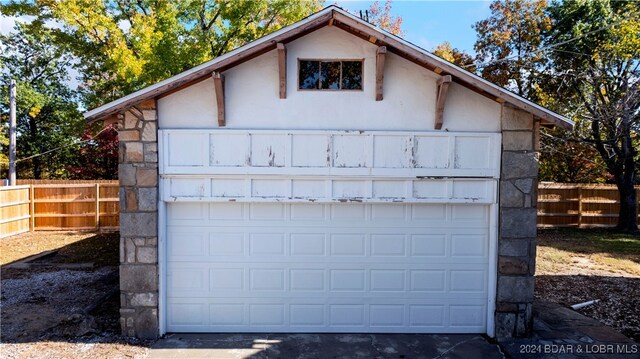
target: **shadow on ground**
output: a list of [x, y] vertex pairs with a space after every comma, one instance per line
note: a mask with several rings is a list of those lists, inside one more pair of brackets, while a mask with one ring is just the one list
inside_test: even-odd
[[1, 343], [6, 344], [49, 342], [59, 342], [82, 343], [119, 342], [130, 344], [137, 341], [125, 340], [120, 336], [119, 317], [119, 233], [97, 233], [52, 251], [48, 251], [15, 261], [2, 266], [1, 271], [0, 323]]
[[561, 358], [567, 359], [580, 358], [599, 359], [632, 358], [637, 357], [640, 347], [631, 339], [593, 319], [587, 317], [573, 310], [556, 303], [536, 300], [533, 307], [534, 324], [532, 337], [522, 338], [505, 339], [499, 343], [508, 356], [517, 359], [535, 359], [546, 358], [550, 359]]
[[147, 359], [174, 358], [276, 358], [446, 358], [505, 358], [498, 345], [490, 343], [484, 336], [464, 334], [454, 335], [386, 334], [171, 334], [155, 343]]

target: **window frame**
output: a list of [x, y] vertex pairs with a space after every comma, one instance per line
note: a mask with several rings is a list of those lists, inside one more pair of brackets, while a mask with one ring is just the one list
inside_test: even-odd
[[[351, 58], [322, 58], [324, 59], [316, 58], [297, 58], [297, 67], [296, 76], [297, 78], [296, 87], [298, 91], [308, 91], [337, 92], [335, 91], [354, 92], [359, 91], [363, 92], [365, 87], [364, 80], [364, 73], [365, 59], [363, 58], [349, 59]], [[325, 62], [340, 62], [340, 86], [342, 86], [342, 62], [361, 62], [361, 89], [324, 89], [320, 88], [306, 89], [300, 88], [300, 71], [301, 61], [316, 61], [320, 63]], [[319, 65], [318, 71], [319, 75], [318, 82], [318, 87], [321, 87], [320, 72], [321, 70]]]

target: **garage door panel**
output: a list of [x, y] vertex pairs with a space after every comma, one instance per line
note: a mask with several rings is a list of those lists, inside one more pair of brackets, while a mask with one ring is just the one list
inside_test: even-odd
[[184, 261], [205, 260], [209, 257], [219, 257], [226, 260], [241, 260], [254, 261], [253, 257], [259, 257], [263, 260], [270, 261], [311, 261], [317, 260], [337, 262], [359, 258], [369, 261], [424, 261], [426, 257], [431, 261], [444, 260], [448, 262], [485, 262], [487, 258], [489, 242], [486, 230], [463, 228], [449, 230], [453, 233], [444, 233], [440, 230], [429, 228], [407, 228], [404, 233], [398, 233], [398, 229], [373, 229], [335, 228], [331, 229], [319, 228], [314, 234], [310, 228], [244, 228], [240, 233], [238, 227], [191, 227], [185, 232], [176, 227], [169, 227], [169, 235], [172, 239], [168, 247], [172, 261]]
[[[167, 288], [167, 330], [172, 331], [286, 332], [291, 331], [342, 332], [483, 332], [486, 325], [489, 239], [488, 226], [488, 207], [484, 205], [406, 204], [301, 204], [281, 203], [265, 204], [243, 203], [172, 203], [168, 205]], [[198, 215], [186, 219], [183, 212]]]
[[469, 294], [478, 293], [483, 297], [487, 279], [483, 265], [467, 265], [465, 269], [442, 270], [436, 265], [426, 268], [399, 269], [390, 265], [386, 268], [364, 269], [353, 266], [349, 267], [327, 268], [336, 266], [309, 265], [301, 264], [288, 266], [296, 268], [281, 269], [274, 263], [270, 265], [236, 264], [213, 267], [197, 263], [189, 266], [174, 265], [169, 280], [169, 287], [172, 292], [179, 291], [180, 296], [252, 296], [255, 291], [265, 296], [268, 291], [280, 295], [286, 291], [292, 296], [304, 296], [312, 292], [325, 295], [332, 295], [336, 292], [371, 292], [370, 297], [382, 296], [390, 292], [401, 292], [410, 297], [413, 293], [426, 292], [443, 297], [452, 296], [462, 293]]
[[[282, 298], [278, 297], [266, 297], [256, 296], [248, 298], [243, 298], [243, 303], [235, 302], [226, 297], [199, 297], [169, 298], [167, 303], [200, 304], [206, 304], [229, 303], [244, 305], [259, 303], [260, 304], [283, 304], [287, 305], [296, 304], [318, 304], [322, 305], [341, 304], [362, 304], [366, 305], [377, 304], [388, 304], [388, 297], [370, 297], [364, 298], [359, 294], [350, 296], [346, 295], [333, 298], [329, 298], [310, 296], [286, 297]], [[412, 305], [441, 305], [445, 306], [456, 305], [477, 305], [477, 296], [459, 296], [450, 298], [447, 303], [442, 303], [442, 297], [436, 296], [432, 296], [398, 297], [396, 293], [397, 302], [391, 304]]]
[[172, 303], [172, 309], [168, 315], [174, 326], [186, 332], [205, 332], [209, 331], [226, 332], [250, 331], [255, 332], [285, 331], [322, 332], [360, 332], [367, 331], [374, 332], [401, 333], [410, 330], [414, 332], [443, 332], [462, 333], [472, 331], [483, 332], [485, 325], [486, 306], [461, 303], [442, 304], [438, 303], [408, 303], [396, 304], [374, 303], [363, 304], [359, 298], [349, 300], [344, 300], [339, 303], [291, 303], [274, 302], [267, 299], [244, 304], [240, 304], [223, 301], [211, 303]]
[[[213, 228], [217, 228], [223, 231], [229, 231], [224, 228], [231, 228], [236, 230], [240, 227], [246, 227], [249, 223], [252, 229], [256, 230], [260, 229], [266, 231], [272, 232], [280, 229], [295, 228], [299, 228], [299, 231], [313, 229], [314, 233], [318, 229], [323, 229], [327, 227], [327, 221], [303, 221], [301, 220], [293, 222], [288, 220], [276, 221], [278, 220], [258, 221], [241, 220], [235, 221], [211, 220], [193, 221], [173, 221], [169, 225], [169, 229], [177, 225], [181, 231], [185, 231], [187, 226], [191, 228], [197, 229], [209, 227]], [[438, 229], [443, 229], [450, 233], [457, 228], [452, 228], [454, 221], [447, 221], [425, 220], [418, 219], [411, 221], [358, 221], [354, 219], [346, 220], [331, 220], [329, 225], [333, 228], [345, 228], [349, 231], [356, 230], [355, 226], [366, 226], [359, 228], [371, 229], [375, 228], [383, 232], [389, 232], [391, 228], [396, 228], [400, 225], [407, 230], [414, 228], [432, 232]], [[463, 233], [468, 230], [482, 230], [486, 228], [486, 222], [479, 221], [455, 221], [456, 227]]]
[[[286, 268], [291, 269], [361, 269], [392, 269], [401, 268], [404, 270], [436, 270], [438, 269], [446, 271], [455, 270], [476, 270], [486, 268], [487, 261], [480, 261], [476, 263], [466, 262], [456, 263], [455, 267], [451, 266], [442, 267], [443, 262], [430, 261], [423, 263], [407, 263], [407, 261], [399, 260], [395, 262], [385, 261], [384, 263], [366, 258], [361, 261], [356, 262], [347, 260], [317, 261], [300, 260], [287, 262], [277, 261], [266, 261], [262, 260], [258, 261], [245, 260], [239, 261], [211, 261], [207, 258], [204, 260], [196, 261], [192, 260], [188, 261], [171, 261], [171, 268], [189, 270], [203, 268], [211, 269], [220, 268], [280, 268], [279, 264], [286, 264]], [[168, 273], [169, 277], [174, 273]]]
[[[424, 264], [417, 263], [413, 263], [406, 257], [393, 257], [349, 256], [339, 257], [335, 256], [315, 257], [308, 257], [303, 260], [295, 258], [283, 257], [280, 259], [276, 257], [265, 259], [261, 258], [259, 262], [250, 259], [252, 257], [240, 257], [236, 260], [223, 255], [217, 256], [177, 256], [173, 258], [171, 262], [174, 266], [185, 263], [200, 263], [198, 265], [209, 266], [211, 261], [223, 261], [226, 263], [238, 264], [273, 265], [277, 266], [279, 264], [290, 266], [298, 264], [309, 265], [326, 263], [332, 266], [339, 265], [348, 266], [354, 262], [357, 266], [366, 265], [383, 268], [387, 265], [394, 267], [400, 265], [404, 268], [426, 268], [434, 266], [440, 267], [444, 264], [454, 264], [459, 268], [464, 265], [474, 265], [485, 266], [489, 262], [484, 258], [471, 258], [461, 257], [454, 260], [447, 257], [422, 257], [422, 259], [429, 262]], [[382, 259], [386, 263], [379, 263]], [[413, 259], [417, 261], [420, 257]]]
[[374, 226], [385, 227], [402, 219], [409, 226], [418, 226], [441, 227], [450, 225], [454, 221], [458, 224], [462, 223], [466, 227], [486, 228], [489, 214], [487, 205], [471, 204], [458, 204], [454, 206], [443, 204], [325, 204], [259, 203], [235, 203], [231, 202], [209, 203], [199, 203], [179, 202], [171, 204], [168, 209], [168, 219], [169, 225], [175, 224], [182, 225], [208, 225], [223, 226], [227, 225], [236, 226], [250, 220], [253, 226], [262, 223], [266, 226], [270, 226], [274, 221], [280, 221], [291, 226], [299, 225], [318, 225], [327, 220], [333, 221], [332, 225], [350, 225], [352, 220], [358, 220]]

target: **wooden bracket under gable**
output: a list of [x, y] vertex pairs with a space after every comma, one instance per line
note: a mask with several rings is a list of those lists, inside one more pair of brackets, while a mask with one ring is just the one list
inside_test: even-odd
[[216, 98], [218, 117], [218, 123], [219, 127], [223, 127], [226, 125], [225, 118], [225, 110], [224, 87], [224, 76], [219, 72], [212, 72], [212, 77], [214, 82], [214, 86]]
[[121, 118], [118, 117], [122, 115], [111, 115], [103, 119], [103, 128], [113, 124], [117, 125], [119, 121], [122, 121], [123, 119], [123, 115], [121, 120]]
[[279, 93], [280, 99], [286, 99], [286, 83], [287, 75], [286, 73], [287, 69], [286, 48], [283, 43], [277, 43], [278, 62], [279, 74]]
[[441, 129], [443, 124], [444, 107], [445, 105], [448, 89], [452, 79], [451, 75], [447, 75], [440, 77], [437, 82], [437, 93], [436, 108], [435, 129]]
[[536, 118], [535, 120], [534, 118], [534, 124], [533, 133], [534, 137], [533, 141], [534, 147], [534, 151], [540, 152], [541, 148], [541, 120]]
[[139, 120], [143, 120], [143, 114], [142, 110], [138, 107], [134, 105], [134, 106], [129, 107], [126, 111], [123, 112], [128, 112], [130, 113]]
[[387, 50], [386, 46], [381, 46], [377, 48], [376, 57], [376, 101], [383, 101], [383, 93], [384, 71], [385, 61]]

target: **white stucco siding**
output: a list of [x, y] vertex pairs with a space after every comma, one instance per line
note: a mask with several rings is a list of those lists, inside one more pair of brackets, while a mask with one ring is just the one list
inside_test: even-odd
[[497, 102], [492, 100], [458, 84], [453, 83], [449, 86], [443, 120], [443, 129], [454, 131], [500, 132], [500, 127], [501, 105]]
[[[434, 129], [437, 82], [438, 75], [396, 55], [388, 53], [385, 66], [384, 101], [375, 101], [375, 70], [377, 46], [334, 27], [326, 27], [287, 44], [287, 99], [280, 99], [278, 93], [278, 68], [276, 50], [267, 53], [224, 72], [225, 80], [226, 129], [257, 129], [402, 130], [430, 131]], [[212, 80], [208, 79], [158, 100], [160, 129], [217, 128], [217, 112]], [[298, 59], [364, 59], [363, 91], [301, 91], [297, 90], [298, 76]], [[450, 86], [445, 113], [444, 128], [453, 131], [468, 131], [499, 132], [500, 105], [466, 88], [454, 84]]]
[[186, 129], [207, 128], [212, 128], [217, 127], [217, 110], [213, 79], [209, 78], [165, 97], [159, 99], [157, 103], [159, 127], [164, 128]]

